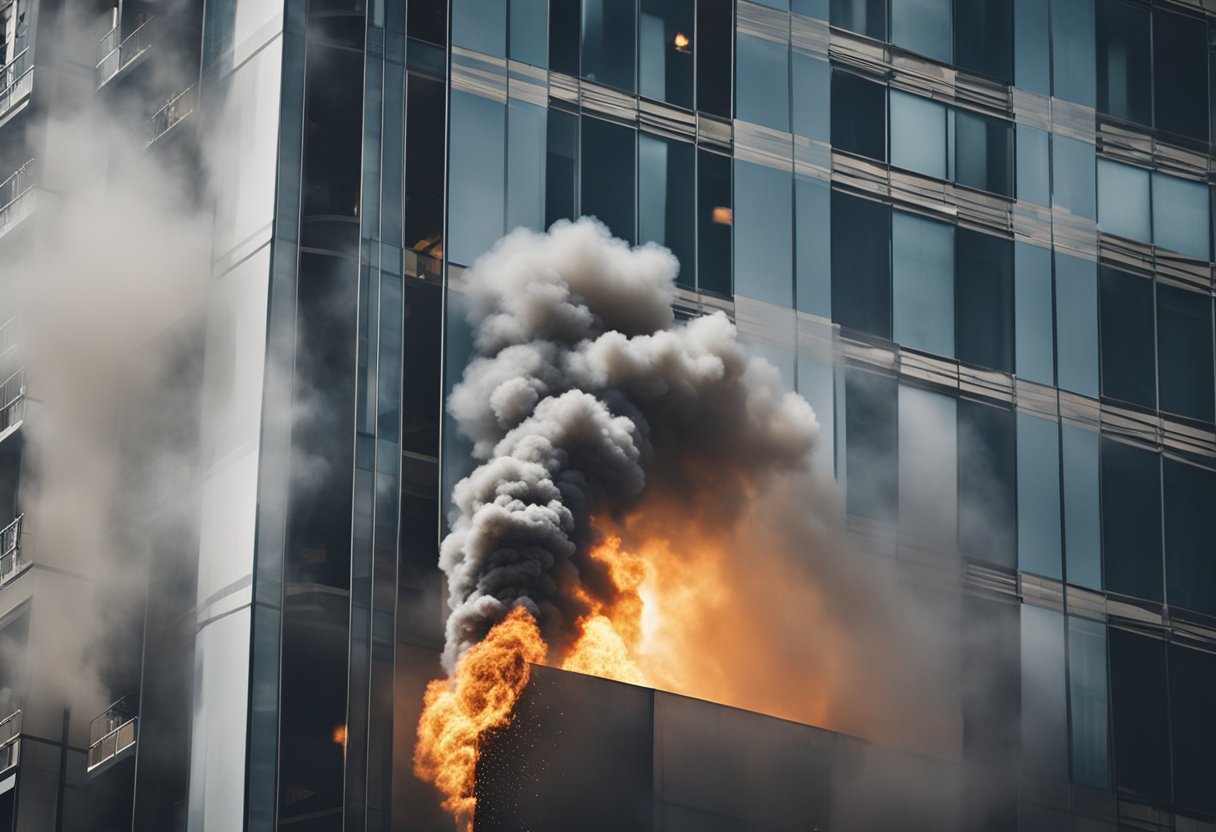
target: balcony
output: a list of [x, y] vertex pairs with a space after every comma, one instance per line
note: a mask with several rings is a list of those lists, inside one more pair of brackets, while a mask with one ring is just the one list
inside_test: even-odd
[[138, 719], [127, 697], [124, 697], [98, 716], [94, 718], [90, 724], [90, 745], [88, 751], [86, 773], [100, 773], [99, 770], [124, 756], [136, 745]]
[[19, 54], [8, 64], [0, 68], [0, 122], [4, 119], [21, 104], [28, 99], [32, 91], [33, 68], [28, 47]]
[[149, 138], [144, 147], [149, 147], [167, 134], [194, 112], [197, 102], [197, 85], [192, 85], [169, 100], [167, 104], [155, 113], [149, 120]]
[[97, 88], [101, 88], [123, 71], [145, 56], [151, 47], [150, 26], [152, 18], [145, 18], [127, 37], [122, 37], [121, 27], [116, 25], [99, 38], [96, 70]]
[[17, 711], [0, 721], [0, 775], [7, 773], [18, 765], [20, 753], [21, 711]]
[[0, 441], [6, 438], [20, 426], [24, 418], [25, 408], [24, 368], [15, 371], [0, 383]]
[[0, 531], [0, 586], [4, 586], [23, 572], [30, 566], [30, 562], [23, 559], [22, 554], [21, 540], [24, 533], [23, 528], [23, 513]]
[[25, 163], [0, 184], [0, 238], [16, 227], [34, 211], [35, 169], [33, 160]]

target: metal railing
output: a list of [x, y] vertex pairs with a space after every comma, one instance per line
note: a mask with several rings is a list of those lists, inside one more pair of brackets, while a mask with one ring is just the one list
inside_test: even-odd
[[0, 236], [16, 225], [32, 211], [32, 202], [27, 198], [35, 186], [35, 173], [34, 160], [29, 160], [7, 178], [0, 182]]
[[11, 523], [0, 530], [0, 587], [5, 584], [28, 567], [29, 563], [22, 559], [21, 544], [23, 521], [23, 514], [14, 519]]
[[0, 384], [0, 434], [22, 420], [24, 416], [24, 400], [25, 396], [24, 373], [24, 367], [14, 372]]
[[125, 696], [90, 722], [90, 745], [88, 751], [86, 771], [91, 771], [134, 745], [136, 741], [138, 719], [128, 702]]
[[22, 711], [18, 710], [0, 721], [0, 774], [19, 764], [19, 759]]
[[146, 52], [152, 46], [148, 28], [153, 19], [149, 16], [128, 35], [122, 38], [120, 25], [115, 26], [100, 37], [98, 45], [98, 58], [96, 66], [97, 78], [97, 87], [102, 87], [124, 68]]
[[167, 133], [175, 126], [194, 112], [197, 101], [197, 85], [192, 85], [172, 98], [149, 119], [150, 131], [150, 138], [145, 145], [149, 146]]
[[0, 68], [0, 117], [26, 96], [32, 89], [32, 66], [28, 47], [20, 53], [8, 64]]

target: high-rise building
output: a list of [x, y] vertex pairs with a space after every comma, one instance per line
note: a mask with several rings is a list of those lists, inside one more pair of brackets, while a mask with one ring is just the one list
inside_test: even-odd
[[[829, 733], [615, 683], [541, 671], [523, 717], [549, 767], [481, 771], [484, 829], [569, 828], [570, 813], [596, 807], [584, 828], [625, 817], [634, 829], [789, 829], [890, 827], [863, 814], [833, 814], [832, 801], [857, 807], [942, 792], [930, 815], [909, 809], [907, 828], [1216, 830], [1216, 356], [1213, 323], [1216, 7], [1210, 0], [0, 0], [0, 831], [190, 830], [190, 832], [451, 829], [433, 791], [410, 771], [424, 682], [439, 674], [445, 600], [436, 549], [445, 524], [447, 493], [468, 468], [468, 446], [443, 414], [470, 351], [461, 274], [507, 230], [596, 215], [618, 238], [667, 245], [679, 259], [677, 313], [692, 316], [721, 309], [815, 408], [824, 432], [816, 462], [835, 471], [850, 533], [861, 547], [961, 587], [959, 665], [983, 667], [959, 693], [960, 764], [970, 773], [939, 773], [935, 763], [866, 767], [862, 743]], [[47, 125], [88, 103], [121, 126], [104, 137], [153, 168], [186, 171], [205, 207], [210, 276], [203, 310], [191, 316], [167, 366], [187, 402], [140, 399], [150, 409], [191, 419], [131, 419], [117, 433], [136, 444], [155, 435], [192, 460], [173, 495], [149, 495], [120, 516], [143, 518], [141, 528], [114, 530], [128, 583], [77, 574], [53, 539], [75, 519], [26, 483], [39, 440], [36, 421], [57, 405], [32, 371], [27, 380], [17, 264], [25, 264], [72, 197], [72, 153]], [[67, 694], [79, 655], [59, 652], [77, 604], [119, 610], [84, 643], [103, 694], [116, 703], [84, 714]], [[565, 775], [563, 732], [592, 745], [609, 776]], [[865, 769], [850, 797], [826, 786], [842, 768]], [[148, 481], [150, 460], [124, 463], [123, 482]], [[134, 267], [150, 239], [125, 240]], [[981, 791], [985, 809], [949, 814]], [[189, 519], [151, 497], [185, 500]]]

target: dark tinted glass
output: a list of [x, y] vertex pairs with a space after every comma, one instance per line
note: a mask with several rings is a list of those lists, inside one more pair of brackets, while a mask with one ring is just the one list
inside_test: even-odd
[[831, 143], [835, 148], [880, 160], [886, 161], [886, 89], [883, 85], [866, 80], [854, 74], [834, 69], [832, 78], [831, 99]]
[[695, 48], [697, 77], [696, 82], [697, 109], [726, 118], [731, 115], [731, 64], [733, 29], [733, 9], [731, 0], [698, 0], [697, 5], [697, 41]]
[[955, 180], [961, 184], [1006, 196], [1013, 196], [1013, 126], [1009, 122], [959, 110], [954, 115]]
[[954, 39], [955, 63], [962, 68], [1009, 83], [1012, 79], [1013, 33], [1013, 17], [1012, 0], [985, 0], [985, 2], [955, 2], [954, 7]]
[[1008, 372], [1013, 372], [1014, 346], [1013, 241], [959, 227], [956, 235], [955, 283], [956, 345], [957, 357], [962, 361]]
[[632, 92], [636, 89], [636, 6], [632, 3], [618, 3], [611, 0], [583, 0], [582, 23], [581, 73], [583, 77], [601, 84]]
[[680, 263], [678, 282], [689, 287], [695, 286], [694, 229], [693, 201], [695, 194], [695, 149], [692, 144], [642, 133], [639, 138], [638, 182], [639, 192], [639, 240], [657, 242], [669, 248]]
[[1166, 457], [1163, 462], [1164, 512], [1167, 588], [1167, 597], [1171, 607], [1180, 607], [1216, 616], [1216, 560], [1213, 556], [1212, 541], [1216, 539], [1216, 473]]
[[1052, 92], [1055, 96], [1089, 106], [1094, 106], [1095, 91], [1094, 16], [1093, 0], [1057, 0], [1051, 3]]
[[[1015, 759], [1018, 751], [1021, 702], [1019, 609], [1017, 604], [966, 595], [962, 605], [962, 682], [963, 750], [966, 759], [1001, 764]], [[1011, 829], [998, 814], [973, 827], [999, 832]]]
[[1156, 8], [1153, 13], [1154, 69], [1154, 103], [1157, 128], [1199, 139], [1208, 139], [1208, 112], [1206, 26], [1201, 19], [1193, 18]]
[[642, 0], [639, 27], [639, 93], [643, 96], [689, 109], [693, 107], [694, 54], [698, 45], [691, 42], [694, 35], [694, 0]]
[[580, 0], [550, 0], [549, 9], [549, 63], [552, 70], [575, 76], [579, 76], [580, 56], [580, 41], [581, 21]]
[[1168, 655], [1170, 684], [1170, 714], [1173, 760], [1174, 787], [1173, 796], [1175, 804], [1205, 813], [1216, 813], [1216, 730], [1216, 710], [1211, 706], [1216, 700], [1216, 655], [1171, 644]]
[[698, 218], [697, 222], [698, 248], [697, 284], [700, 289], [724, 296], [731, 295], [732, 233], [733, 217], [731, 179], [731, 162], [730, 158], [702, 150], [698, 150]]
[[407, 28], [409, 36], [439, 45], [446, 46], [447, 8], [447, 0], [412, 0], [408, 5], [408, 17]]
[[896, 516], [898, 494], [897, 479], [891, 472], [898, 457], [897, 385], [894, 379], [857, 370], [848, 370], [845, 377], [846, 503], [848, 514], [884, 522], [893, 522]]
[[834, 320], [845, 326], [887, 338], [891, 337], [891, 285], [890, 258], [891, 210], [888, 206], [833, 191], [831, 199], [831, 213], [832, 311]]
[[1151, 80], [1152, 76], [1149, 10], [1148, 6], [1116, 0], [1099, 0], [1096, 10], [1097, 65], [1097, 104], [1099, 111], [1146, 125], [1152, 124]]
[[442, 80], [411, 73], [407, 76], [405, 179], [404, 245], [408, 248], [427, 253], [441, 250], [443, 217], [445, 121], [446, 86]]
[[635, 241], [635, 170], [636, 136], [632, 129], [585, 116], [582, 121], [581, 150], [581, 197], [580, 214], [598, 217], [614, 235], [630, 242]]
[[1161, 523], [1159, 458], [1156, 453], [1114, 441], [1104, 437], [1101, 442], [1101, 500], [1103, 565], [1105, 590], [1154, 601], [1162, 601]]
[[959, 544], [964, 556], [971, 560], [1011, 569], [1016, 568], [1016, 419], [1012, 411], [960, 399], [958, 411], [958, 476]]
[[1101, 394], [1150, 408], [1155, 406], [1155, 389], [1153, 343], [1153, 285], [1150, 280], [1123, 273], [1108, 267], [1100, 267], [1100, 296]]
[[578, 117], [560, 110], [549, 109], [547, 120], [546, 173], [545, 206], [545, 226], [549, 226], [558, 219], [571, 219], [576, 216], [575, 203], [578, 150]]
[[880, 40], [887, 40], [887, 0], [830, 0], [830, 24]]
[[1109, 636], [1116, 783], [1119, 788], [1158, 800], [1170, 800], [1170, 749], [1166, 694], [1166, 646], [1164, 642], [1111, 628]]
[[1158, 376], [1160, 408], [1164, 411], [1211, 422], [1214, 416], [1212, 303], [1208, 296], [1158, 284], [1157, 291]]
[[786, 132], [790, 129], [789, 61], [789, 45], [740, 33], [736, 41], [736, 118]]

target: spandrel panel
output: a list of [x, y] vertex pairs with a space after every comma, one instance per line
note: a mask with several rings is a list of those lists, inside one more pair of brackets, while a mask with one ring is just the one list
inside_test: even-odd
[[787, 308], [793, 307], [792, 217], [792, 176], [786, 172], [737, 160], [734, 166], [734, 255], [735, 293]]
[[890, 90], [890, 115], [892, 136], [896, 138], [891, 145], [891, 165], [940, 179], [947, 179], [947, 108], [942, 104], [897, 90]]
[[1099, 159], [1097, 171], [1098, 205], [1098, 226], [1103, 232], [1139, 241], [1148, 242], [1152, 239], [1149, 191], [1150, 174], [1148, 170], [1118, 163], [1105, 159]]
[[1116, 786], [1160, 802], [1170, 800], [1170, 737], [1168, 717], [1166, 644], [1162, 641], [1110, 627], [1110, 676]]
[[1097, 108], [1101, 112], [1144, 125], [1152, 124], [1152, 75], [1150, 35], [1151, 31], [1149, 6], [1122, 0], [1098, 0], [1096, 8], [1097, 88]]
[[1213, 556], [1212, 542], [1216, 537], [1216, 517], [1212, 510], [1216, 503], [1216, 472], [1166, 457], [1163, 463], [1165, 562], [1166, 566], [1167, 600], [1171, 606], [1195, 611], [1209, 615], [1216, 615], [1216, 560]]
[[788, 133], [790, 127], [789, 64], [789, 46], [746, 34], [739, 33], [736, 40], [736, 118]]
[[654, 241], [669, 248], [680, 263], [678, 282], [691, 288], [695, 286], [695, 230], [694, 226], [695, 166], [695, 147], [689, 143], [640, 133], [638, 141], [639, 242]]
[[1103, 437], [1101, 441], [1101, 498], [1104, 589], [1142, 599], [1162, 601], [1161, 505], [1160, 458], [1156, 453]]
[[892, 215], [893, 339], [902, 345], [948, 357], [954, 356], [955, 340], [955, 259], [954, 255], [955, 231], [951, 225], [896, 211]]
[[1022, 741], [1021, 761], [1024, 768], [1039, 775], [1061, 780], [1067, 779], [1068, 750], [1065, 621], [1063, 614], [1024, 603], [1020, 606], [1022, 673], [1021, 685]]
[[891, 43], [944, 63], [950, 63], [952, 56], [952, 3], [948, 0], [890, 0]]
[[506, 108], [504, 104], [469, 93], [455, 90], [451, 92], [448, 255], [453, 262], [468, 266], [504, 233], [505, 184]]
[[627, 92], [636, 91], [636, 6], [632, 3], [619, 4], [612, 0], [583, 0], [582, 21], [581, 74], [586, 79]]
[[1205, 184], [1154, 172], [1152, 176], [1153, 242], [1158, 246], [1197, 259], [1208, 260], [1210, 251], [1209, 189]]
[[1046, 385], [1054, 385], [1054, 344], [1052, 258], [1051, 250], [1021, 242], [1014, 243], [1015, 291], [1015, 371], [1018, 377]]
[[1019, 412], [1017, 420], [1018, 565], [1020, 570], [1056, 579], [1062, 579], [1060, 497], [1060, 465], [1058, 424]]
[[639, 92], [642, 96], [688, 109], [693, 109], [694, 56], [699, 44], [693, 42], [695, 31], [694, 0], [642, 0], [639, 24]]
[[1073, 782], [1100, 789], [1108, 789], [1110, 784], [1109, 713], [1106, 628], [1102, 623], [1069, 615], [1068, 620], [1068, 668], [1069, 674], [1071, 774]]
[[1060, 388], [1094, 398], [1098, 396], [1098, 308], [1096, 263], [1056, 252], [1055, 257], [1057, 376]]
[[1127, 274], [1104, 266], [1100, 268], [1100, 323], [1102, 395], [1149, 408], [1154, 408], [1156, 386], [1154, 353], [1153, 284], [1150, 279]]
[[1213, 359], [1213, 315], [1212, 302], [1210, 296], [1157, 283], [1157, 330], [1159, 405], [1162, 411], [1211, 422], [1214, 414]]

